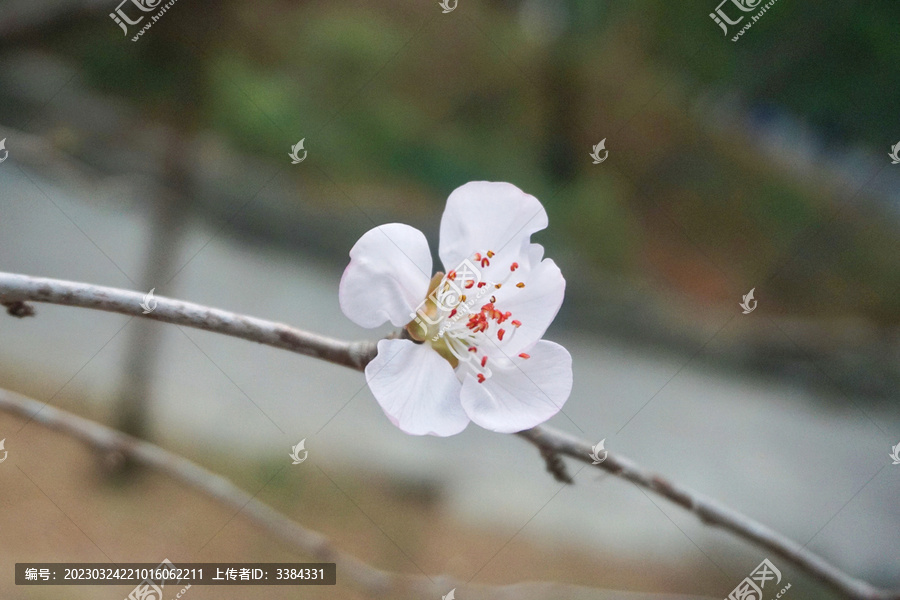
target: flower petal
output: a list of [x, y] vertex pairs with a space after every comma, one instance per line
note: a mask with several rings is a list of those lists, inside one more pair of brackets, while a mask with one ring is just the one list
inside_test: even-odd
[[529, 254], [530, 235], [547, 227], [548, 221], [546, 212], [539, 201], [512, 184], [499, 182], [470, 182], [454, 190], [449, 197], [441, 220], [439, 254], [446, 271], [455, 269], [476, 252], [492, 251], [505, 254], [504, 269], [514, 261], [524, 262]]
[[[510, 318], [501, 324], [491, 323], [485, 334], [493, 342], [484, 344], [484, 351], [492, 355], [500, 351], [508, 357], [515, 357], [521, 352], [526, 351], [535, 343], [542, 338], [559, 311], [564, 298], [566, 282], [554, 260], [544, 259], [534, 268], [520, 278], [515, 278], [494, 293], [496, 299], [495, 308], [501, 312], [511, 312]], [[497, 336], [501, 328], [505, 330], [504, 341], [500, 341]], [[526, 284], [521, 288], [516, 286], [517, 281]], [[522, 324], [518, 327], [512, 324], [513, 320]]]
[[380, 226], [369, 231], [360, 238], [350, 251], [351, 260], [342, 277], [339, 289], [339, 299], [342, 310], [347, 317], [359, 325], [368, 328], [376, 327], [389, 320], [394, 326], [403, 326], [412, 320], [419, 305], [425, 299], [431, 277], [432, 259], [426, 238], [419, 230], [404, 224], [393, 223]]
[[378, 341], [376, 358], [367, 365], [365, 372], [369, 387], [381, 407], [392, 423], [408, 434], [421, 435], [451, 436], [459, 433], [465, 429], [470, 421], [460, 403], [460, 385], [450, 364], [429, 346], [425, 344], [417, 344], [408, 340], [384, 340]]
[[461, 398], [462, 406], [472, 421], [481, 427], [498, 432], [509, 433], [525, 430], [544, 422], [560, 411], [570, 394], [573, 380], [571, 355], [563, 347], [555, 343], [541, 340], [529, 351], [530, 359], [514, 358], [511, 368], [495, 368], [491, 377], [480, 384], [471, 374], [467, 375], [462, 387]]

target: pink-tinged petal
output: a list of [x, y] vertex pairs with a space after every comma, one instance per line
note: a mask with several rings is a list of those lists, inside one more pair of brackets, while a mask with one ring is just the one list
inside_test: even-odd
[[339, 301], [343, 312], [349, 319], [366, 328], [376, 327], [388, 321], [397, 326], [403, 326], [413, 320], [415, 312], [426, 296], [432, 273], [432, 259], [426, 238], [420, 231], [407, 225], [394, 223], [380, 226], [369, 231], [360, 238], [350, 251], [351, 260], [342, 277], [339, 289]]
[[439, 254], [446, 271], [455, 269], [476, 252], [492, 251], [498, 254], [497, 261], [503, 263], [502, 269], [507, 269], [512, 262], [528, 263], [530, 235], [547, 227], [548, 221], [546, 212], [539, 201], [512, 184], [499, 182], [470, 182], [454, 190], [449, 197], [441, 220]]
[[460, 403], [460, 384], [450, 364], [428, 345], [397, 339], [379, 341], [377, 345], [377, 357], [366, 366], [365, 373], [369, 387], [381, 407], [392, 423], [408, 434], [419, 435], [451, 436], [459, 433], [465, 429], [470, 421]]
[[[566, 283], [558, 267], [552, 259], [545, 259], [529, 272], [520, 278], [515, 277], [493, 294], [496, 300], [495, 309], [503, 313], [512, 313], [501, 323], [492, 322], [485, 334], [492, 341], [483, 343], [484, 352], [492, 355], [499, 352], [509, 357], [513, 357], [526, 350], [543, 337], [547, 329], [557, 315], [563, 301]], [[499, 329], [504, 329], [503, 340], [498, 339]], [[517, 283], [525, 283], [524, 287], [518, 288]]]
[[463, 383], [461, 395], [462, 406], [472, 421], [483, 428], [504, 433], [510, 433], [525, 430], [544, 422], [560, 411], [570, 395], [573, 380], [571, 355], [563, 347], [555, 343], [541, 340], [528, 351], [529, 359], [515, 357], [510, 368], [494, 368], [491, 376], [481, 384], [470, 374]]

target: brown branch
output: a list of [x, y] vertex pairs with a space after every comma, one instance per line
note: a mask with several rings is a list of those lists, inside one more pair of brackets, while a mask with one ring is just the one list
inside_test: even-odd
[[[80, 283], [10, 274], [0, 272], [0, 305], [31, 301], [76, 306], [114, 312], [212, 331], [278, 347], [360, 370], [376, 355], [375, 343], [369, 342], [343, 342], [288, 327], [284, 325], [190, 303], [157, 297], [157, 309], [145, 316], [140, 306], [143, 296], [138, 293]], [[900, 600], [900, 591], [881, 590], [847, 574], [799, 544], [747, 516], [640, 467], [628, 459], [611, 453], [604, 461], [594, 466], [649, 490], [697, 515], [703, 523], [721, 528], [777, 554], [850, 600]], [[517, 434], [537, 446], [554, 476], [563, 481], [568, 477], [558, 461], [558, 455], [565, 455], [590, 464], [591, 444], [544, 425]]]

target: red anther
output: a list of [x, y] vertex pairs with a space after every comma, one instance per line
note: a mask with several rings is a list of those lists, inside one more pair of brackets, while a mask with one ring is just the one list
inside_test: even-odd
[[450, 318], [454, 317], [457, 313], [457, 309], [455, 308], [450, 312], [449, 317]]
[[457, 274], [455, 270], [452, 270], [448, 272], [447, 277], [448, 280], [452, 281], [456, 279]]
[[474, 284], [474, 280], [468, 280], [464, 286], [465, 289], [470, 289], [472, 288]]
[[484, 258], [481, 260], [481, 264], [482, 268], [489, 266], [490, 262], [488, 258]]
[[470, 352], [477, 352], [477, 348], [473, 346], [471, 347], [469, 347], [468, 350]]
[[505, 333], [505, 330], [501, 328], [501, 329], [498, 330], [497, 335], [498, 338], [501, 342]]
[[520, 288], [524, 288], [526, 283], [520, 282], [516, 284], [516, 287]]
[[511, 324], [518, 328], [519, 327], [522, 325], [521, 321], [517, 320], [513, 320]]
[[529, 359], [530, 357], [530, 355], [526, 353], [520, 353], [518, 356], [524, 359]]
[[479, 373], [477, 377], [479, 383], [483, 383], [485, 380], [486, 379], [484, 375]]
[[513, 262], [510, 268], [512, 270], [510, 271], [515, 271], [519, 266], [517, 262]]
[[490, 259], [491, 258], [494, 256], [494, 252], [490, 250], [488, 250], [487, 255]]
[[484, 367], [485, 367], [488, 358], [487, 356], [483, 356], [481, 362], [481, 366]]
[[478, 288], [481, 288], [485, 286], [486, 284], [486, 282], [479, 282], [477, 285]]
[[489, 303], [482, 306], [481, 310], [484, 312], [490, 312], [494, 310], [494, 307], [492, 303]]
[[480, 252], [476, 252], [474, 256], [474, 258], [476, 262], [480, 261], [482, 257]]
[[496, 298], [495, 296], [491, 296], [490, 301], [492, 304], [496, 302]]

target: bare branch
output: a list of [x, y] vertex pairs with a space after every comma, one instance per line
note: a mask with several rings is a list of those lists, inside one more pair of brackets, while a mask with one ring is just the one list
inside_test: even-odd
[[[52, 303], [104, 310], [212, 331], [278, 347], [360, 370], [375, 356], [376, 348], [373, 342], [343, 342], [288, 327], [284, 325], [177, 300], [158, 298], [157, 309], [145, 316], [140, 306], [142, 294], [118, 289], [50, 279], [0, 273], [0, 304], [9, 305], [28, 301]], [[721, 528], [777, 554], [849, 599], [858, 600], [900, 600], [900, 591], [881, 590], [847, 574], [799, 544], [746, 516], [638, 466], [629, 459], [610, 453], [606, 460], [595, 466], [647, 489], [697, 515], [703, 523]], [[563, 481], [568, 477], [555, 455], [564, 455], [590, 463], [591, 444], [544, 425], [518, 434], [537, 446], [554, 476]]]
[[144, 294], [120, 289], [54, 279], [25, 276], [0, 272], [0, 305], [11, 307], [29, 301], [81, 307], [112, 312], [215, 332], [264, 344], [361, 370], [376, 354], [376, 345], [372, 342], [346, 342], [293, 328], [286, 325], [192, 303], [156, 296], [156, 309], [146, 315], [142, 306]]
[[661, 496], [695, 514], [705, 524], [722, 528], [773, 552], [789, 561], [802, 570], [841, 593], [844, 597], [859, 600], [900, 600], [900, 591], [880, 590], [863, 581], [846, 574], [796, 542], [711, 498], [706, 497], [639, 466], [630, 460], [609, 452], [606, 459], [598, 464], [593, 464], [591, 444], [559, 430], [544, 425], [517, 434], [537, 446], [543, 455], [548, 452], [569, 456], [632, 482]]

